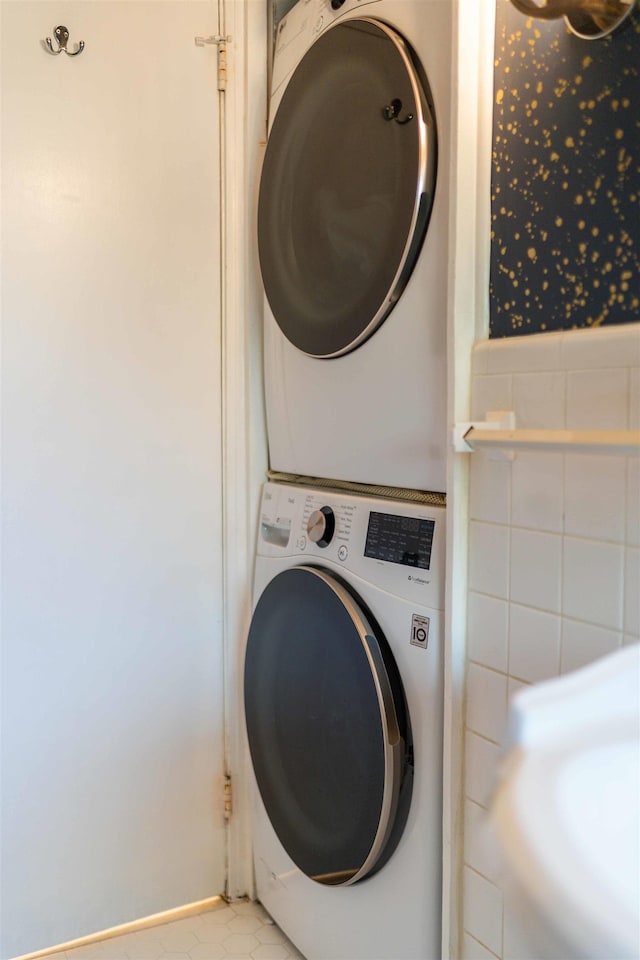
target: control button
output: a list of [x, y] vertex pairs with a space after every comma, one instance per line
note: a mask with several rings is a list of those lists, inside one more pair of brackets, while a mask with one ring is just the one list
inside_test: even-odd
[[338, 551], [338, 558], [342, 561], [346, 560], [348, 556], [348, 549], [346, 545], [341, 545]]
[[323, 16], [319, 16], [315, 24], [315, 32], [319, 32], [322, 28], [324, 20]]
[[305, 550], [307, 544], [307, 540], [305, 536], [304, 535], [299, 538], [298, 543], [298, 548], [301, 550]]
[[322, 548], [328, 546], [332, 539], [335, 531], [335, 516], [333, 511], [329, 506], [324, 506], [317, 510], [313, 511], [309, 518], [307, 526], [307, 533], [310, 540]]

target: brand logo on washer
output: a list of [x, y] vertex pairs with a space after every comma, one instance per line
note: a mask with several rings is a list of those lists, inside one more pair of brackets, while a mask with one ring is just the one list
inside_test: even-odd
[[416, 583], [422, 585], [427, 585], [430, 581], [420, 577], [416, 576], [408, 575], [408, 581]]
[[430, 618], [423, 616], [414, 614], [412, 618], [412, 624], [410, 642], [411, 644], [427, 650], [429, 632]]

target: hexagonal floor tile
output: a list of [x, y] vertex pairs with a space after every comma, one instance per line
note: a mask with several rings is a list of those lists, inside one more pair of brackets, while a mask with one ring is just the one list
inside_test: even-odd
[[201, 943], [188, 952], [191, 960], [219, 960], [228, 956], [226, 951], [222, 943]]
[[219, 925], [225, 925], [231, 920], [237, 917], [238, 915], [235, 910], [228, 906], [206, 912], [199, 915], [202, 924]]
[[170, 923], [157, 928], [157, 936], [158, 940], [166, 952], [174, 952], [185, 953], [198, 944], [198, 940], [193, 932], [184, 929], [180, 927], [176, 928]]
[[115, 937], [108, 941], [104, 941], [104, 953], [109, 954], [112, 946], [117, 952], [113, 956], [124, 956], [132, 960], [156, 960], [164, 952], [164, 948], [155, 937], [155, 927]]
[[199, 942], [210, 944], [216, 943], [220, 943], [229, 936], [229, 927], [225, 924], [215, 925], [203, 925], [194, 933]]
[[253, 935], [247, 934], [232, 934], [223, 941], [224, 947], [229, 955], [244, 955], [249, 954], [255, 949], [260, 946], [259, 942]]
[[253, 951], [251, 955], [254, 960], [286, 960], [289, 956], [289, 952], [285, 944], [262, 944], [257, 949]]
[[245, 915], [236, 917], [227, 924], [228, 928], [232, 933], [245, 934], [254, 934], [263, 924], [261, 920], [254, 916]]
[[272, 922], [265, 924], [255, 931], [255, 936], [261, 943], [268, 944], [280, 944], [285, 942], [286, 938], [284, 934], [276, 924]]
[[242, 915], [261, 916], [267, 919], [268, 915], [262, 904], [255, 901], [245, 900], [240, 900], [238, 901], [232, 901], [230, 905], [232, 909], [234, 909], [237, 914]]

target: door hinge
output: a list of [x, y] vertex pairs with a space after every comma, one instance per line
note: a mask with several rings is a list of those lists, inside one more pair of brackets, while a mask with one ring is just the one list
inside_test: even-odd
[[213, 35], [207, 37], [199, 36], [194, 37], [196, 46], [217, 45], [218, 69], [218, 91], [225, 91], [227, 86], [227, 44], [232, 40], [232, 36]]
[[227, 774], [224, 778], [223, 791], [223, 815], [225, 820], [230, 820], [232, 815], [232, 786], [231, 775]]

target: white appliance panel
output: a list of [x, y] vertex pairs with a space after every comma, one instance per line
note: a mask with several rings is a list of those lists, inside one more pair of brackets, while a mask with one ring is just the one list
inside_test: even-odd
[[265, 391], [271, 468], [281, 472], [444, 492], [446, 473], [446, 323], [447, 313], [450, 72], [453, 4], [438, 0], [353, 0], [334, 13], [328, 0], [301, 0], [282, 22], [275, 57], [271, 116], [272, 120], [294, 69], [313, 41], [332, 25], [356, 16], [373, 18], [391, 26], [409, 43], [424, 68], [432, 96], [437, 130], [437, 175], [435, 193], [428, 229], [415, 267], [395, 307], [372, 336], [349, 354], [329, 359], [315, 359], [298, 350], [282, 335], [265, 297]]
[[[378, 872], [353, 885], [333, 887], [313, 881], [298, 869], [283, 847], [270, 822], [257, 788], [254, 792], [254, 851], [258, 898], [308, 960], [425, 960], [440, 957], [441, 915], [442, 700], [443, 641], [444, 508], [278, 484], [268, 483], [264, 487], [253, 597], [257, 604], [265, 588], [279, 573], [299, 566], [318, 566], [344, 581], [374, 616], [389, 645], [400, 674], [410, 718], [415, 764], [412, 797], [407, 822], [395, 851]], [[429, 571], [364, 557], [371, 515], [434, 523]], [[307, 526], [311, 514], [321, 507], [330, 507], [336, 518], [335, 533], [325, 549], [308, 542]], [[427, 648], [414, 643], [416, 618], [429, 624]]]

